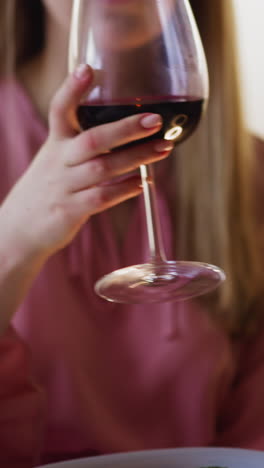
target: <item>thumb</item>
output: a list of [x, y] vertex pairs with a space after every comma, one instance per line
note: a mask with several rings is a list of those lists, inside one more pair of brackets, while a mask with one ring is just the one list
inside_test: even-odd
[[93, 80], [93, 72], [90, 66], [82, 63], [74, 72], [67, 77], [52, 99], [50, 107], [49, 118], [50, 131], [55, 137], [60, 138], [71, 137], [74, 133], [73, 125], [71, 116], [73, 112], [79, 104], [84, 93], [87, 92]]

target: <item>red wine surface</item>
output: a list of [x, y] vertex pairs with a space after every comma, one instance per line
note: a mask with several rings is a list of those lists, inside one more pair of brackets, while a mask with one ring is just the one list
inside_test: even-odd
[[204, 100], [195, 98], [181, 98], [181, 100], [174, 98], [170, 100], [164, 100], [152, 102], [139, 102], [115, 104], [84, 103], [77, 108], [77, 117], [82, 130], [86, 130], [93, 127], [119, 120], [132, 115], [140, 113], [157, 113], [161, 115], [163, 119], [163, 125], [160, 131], [154, 135], [143, 139], [145, 141], [152, 140], [158, 138], [165, 138], [172, 141], [176, 144], [180, 143], [190, 136], [196, 128], [201, 118], [204, 105]]

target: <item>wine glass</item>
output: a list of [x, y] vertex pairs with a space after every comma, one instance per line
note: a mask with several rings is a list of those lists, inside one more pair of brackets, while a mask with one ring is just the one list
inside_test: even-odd
[[[84, 97], [77, 111], [77, 115], [81, 129], [85, 130], [94, 126], [111, 122], [136, 113], [152, 112], [161, 114], [163, 118], [163, 129], [150, 138], [164, 138], [172, 141], [177, 145], [190, 136], [195, 129], [202, 115], [208, 98], [209, 90], [207, 65], [199, 33], [188, 0], [74, 0], [73, 6], [69, 53], [69, 66], [71, 72], [78, 64], [86, 63], [92, 66], [95, 71], [95, 79], [92, 91]], [[165, 256], [155, 190], [153, 165], [140, 167], [143, 188], [150, 255], [148, 263], [126, 267], [108, 274], [98, 281], [95, 286], [96, 293], [111, 302], [136, 303], [166, 302], [186, 299], [204, 294], [216, 288], [225, 278], [224, 272], [218, 267], [205, 263], [181, 261], [168, 261]]]

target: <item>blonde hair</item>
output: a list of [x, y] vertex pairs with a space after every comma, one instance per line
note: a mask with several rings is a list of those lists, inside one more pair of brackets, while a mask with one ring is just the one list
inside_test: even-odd
[[[251, 324], [258, 323], [254, 305], [261, 296], [262, 291], [263, 271], [258, 242], [257, 229], [253, 214], [252, 186], [254, 170], [254, 158], [251, 139], [244, 125], [238, 76], [232, 3], [230, 0], [192, 0], [191, 2], [204, 43], [209, 69], [211, 93], [207, 112], [198, 130], [189, 140], [177, 149], [177, 158], [171, 158], [171, 164], [176, 166], [173, 172], [176, 178], [172, 183], [176, 188], [178, 201], [176, 217], [177, 247], [177, 256], [181, 258], [212, 263], [221, 266], [227, 274], [227, 280], [219, 290], [212, 295], [202, 299], [209, 302], [211, 310], [230, 334], [240, 334], [251, 329]], [[6, 63], [7, 51], [13, 34], [14, 39], [13, 60], [13, 67], [16, 68], [39, 53], [44, 45], [44, 11], [40, 0], [2, 0], [0, 4], [0, 17], [4, 24], [0, 25], [5, 37], [0, 42], [3, 46], [0, 50], [2, 63]]]
[[234, 14], [231, 0], [193, 0], [192, 4], [200, 29], [208, 61], [211, 93], [207, 112], [198, 130], [179, 150], [179, 156], [175, 162], [179, 185], [178, 194], [180, 200], [179, 233], [180, 251], [183, 258], [194, 259], [219, 265], [226, 271], [227, 280], [212, 297], [211, 308], [222, 322], [225, 328], [233, 334], [238, 334], [251, 330], [253, 325], [257, 323], [257, 309], [256, 304], [261, 298], [264, 277], [254, 209], [253, 188], [255, 168], [255, 155], [251, 137], [245, 126], [240, 89], [234, 23]]
[[0, 5], [0, 75], [12, 74], [19, 66], [30, 60], [40, 53], [44, 45], [45, 37], [45, 21], [44, 8], [41, 0], [1, 0]]

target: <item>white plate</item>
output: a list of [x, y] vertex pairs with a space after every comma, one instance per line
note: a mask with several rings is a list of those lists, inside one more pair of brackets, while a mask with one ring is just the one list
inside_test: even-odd
[[118, 454], [93, 457], [77, 460], [58, 463], [46, 465], [38, 468], [205, 468], [210, 467], [233, 468], [264, 468], [264, 452], [258, 451], [240, 449], [220, 448], [178, 448], [180, 449], [157, 450]]

